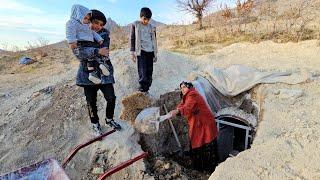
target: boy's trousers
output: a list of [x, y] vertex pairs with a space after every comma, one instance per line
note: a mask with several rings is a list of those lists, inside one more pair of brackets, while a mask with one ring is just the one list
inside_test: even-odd
[[153, 64], [154, 54], [154, 52], [146, 52], [142, 50], [141, 53], [141, 55], [137, 57], [138, 61], [137, 65], [138, 65], [139, 82], [140, 86], [139, 90], [145, 92], [147, 92], [149, 89], [152, 83]]
[[83, 86], [84, 88], [84, 93], [86, 97], [87, 105], [89, 113], [89, 116], [92, 124], [93, 122], [94, 124], [99, 123], [99, 120], [97, 106], [97, 93], [99, 89], [100, 89], [103, 94], [106, 101], [107, 101], [106, 112], [106, 118], [111, 119], [113, 119], [115, 106], [116, 98], [114, 91], [114, 89], [113, 84], [104, 84], [100, 85], [87, 85]]

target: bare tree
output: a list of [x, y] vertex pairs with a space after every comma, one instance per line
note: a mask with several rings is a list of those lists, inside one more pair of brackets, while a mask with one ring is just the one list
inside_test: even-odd
[[223, 18], [224, 22], [224, 26], [230, 25], [228, 26], [230, 26], [230, 30], [232, 34], [233, 32], [233, 31], [231, 19], [233, 18], [233, 14], [231, 9], [225, 4], [225, 6], [223, 9], [221, 4], [220, 9], [221, 15]]
[[237, 0], [236, 5], [236, 10], [238, 18], [238, 22], [239, 22], [238, 26], [238, 31], [241, 31], [241, 24], [243, 24], [245, 25], [244, 30], [246, 30], [246, 26], [248, 22], [249, 23], [251, 15], [253, 10], [254, 4], [253, 0], [245, 0], [242, 4], [240, 0]]
[[269, 27], [269, 23], [266, 23], [267, 28], [267, 32], [268, 32], [270, 38], [272, 38], [276, 32], [277, 30], [277, 26], [279, 18], [280, 18], [279, 13], [279, 8], [276, 3], [276, 1], [270, 0], [267, 1], [261, 4], [259, 11], [259, 17], [263, 17], [267, 18], [270, 23], [271, 23], [272, 27], [270, 29]]
[[178, 4], [178, 8], [182, 10], [182, 11], [186, 11], [195, 15], [198, 21], [199, 29], [202, 29], [203, 27], [202, 21], [204, 13], [210, 6], [214, 1], [215, 0], [176, 0], [177, 4]]
[[302, 37], [304, 33], [308, 33], [304, 31], [308, 30], [307, 29], [307, 25], [311, 22], [314, 21], [317, 16], [317, 15], [314, 11], [310, 11], [310, 7], [312, 7], [312, 1], [308, 0], [304, 0], [298, 4], [297, 11], [298, 11], [297, 15], [299, 18], [297, 19], [300, 19], [300, 23], [298, 23], [297, 36], [297, 41], [303, 40], [302, 39]]

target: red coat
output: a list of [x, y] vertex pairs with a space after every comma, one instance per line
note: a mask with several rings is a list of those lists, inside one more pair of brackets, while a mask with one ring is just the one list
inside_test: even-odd
[[192, 149], [200, 147], [205, 144], [209, 143], [217, 137], [218, 131], [216, 125], [214, 116], [202, 96], [192, 87], [183, 97], [182, 101], [177, 108], [183, 116], [187, 119], [189, 127], [189, 136], [191, 143]]

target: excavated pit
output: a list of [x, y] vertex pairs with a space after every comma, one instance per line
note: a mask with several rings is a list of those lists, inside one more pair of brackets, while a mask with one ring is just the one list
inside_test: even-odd
[[[189, 151], [190, 147], [188, 135], [188, 128], [187, 121], [182, 117], [176, 117], [172, 119], [172, 121], [183, 149], [179, 149], [168, 120], [160, 123], [158, 134], [144, 134], [140, 133], [140, 138], [139, 143], [144, 151], [149, 152], [149, 156], [145, 161], [147, 173], [157, 179], [208, 179], [212, 172], [200, 172], [192, 169], [191, 158], [185, 152]], [[230, 157], [235, 156], [240, 152], [250, 147], [255, 133], [255, 127], [250, 122], [254, 121], [258, 115], [257, 107], [251, 99], [248, 93], [243, 93], [234, 98], [222, 99], [219, 98], [221, 108], [218, 113], [214, 108], [211, 107], [216, 116], [220, 120], [236, 124], [250, 128], [251, 130], [249, 134], [248, 143], [247, 147], [245, 147], [245, 131], [242, 129], [227, 125], [220, 125], [220, 131], [218, 139], [218, 153], [220, 158], [216, 160], [220, 163]], [[176, 90], [162, 95], [151, 106], [156, 107], [160, 107], [160, 115], [166, 115], [164, 105], [167, 107], [168, 111], [174, 110], [180, 101], [181, 103], [180, 91]], [[233, 107], [229, 106], [233, 103]]]
[[[140, 139], [139, 143], [142, 147], [143, 150], [149, 152], [150, 154], [148, 158], [145, 161], [147, 169], [147, 173], [151, 175], [156, 179], [208, 179], [211, 173], [204, 173], [192, 170], [190, 158], [182, 153], [188, 151], [190, 146], [188, 134], [188, 126], [186, 120], [182, 117], [177, 117], [171, 119], [177, 133], [182, 149], [180, 149], [174, 137], [174, 135], [170, 126], [169, 121], [165, 121], [160, 124], [159, 128], [159, 132], [155, 134], [140, 134]], [[165, 115], [166, 113], [164, 106], [166, 106], [168, 111], [175, 109], [178, 104], [181, 100], [180, 95], [180, 91], [176, 90], [162, 95], [160, 97], [152, 106], [160, 107], [160, 115]]]

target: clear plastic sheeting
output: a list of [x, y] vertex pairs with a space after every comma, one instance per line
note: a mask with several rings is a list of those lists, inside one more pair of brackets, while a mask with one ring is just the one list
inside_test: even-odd
[[213, 112], [217, 112], [223, 108], [228, 107], [229, 107], [233, 104], [231, 98], [227, 97], [226, 97], [219, 92], [206, 78], [199, 76], [192, 82], [197, 91], [201, 94]]
[[159, 131], [160, 117], [160, 108], [158, 107], [149, 107], [151, 108], [147, 108], [141, 111], [136, 118], [134, 126], [137, 131], [144, 134], [154, 134], [158, 132]]

